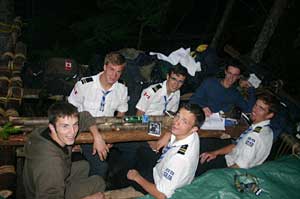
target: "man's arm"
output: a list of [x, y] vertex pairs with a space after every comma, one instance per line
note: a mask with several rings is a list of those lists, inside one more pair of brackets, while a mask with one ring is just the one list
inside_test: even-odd
[[141, 187], [151, 195], [157, 199], [165, 199], [166, 197], [162, 192], [158, 191], [158, 190], [155, 185], [144, 178], [139, 174], [139, 172], [133, 169], [134, 170], [129, 170], [127, 174], [127, 178], [130, 180], [132, 180], [139, 184]]
[[93, 118], [90, 113], [86, 111], [79, 113], [79, 128], [80, 128], [79, 132], [81, 131], [88, 130], [92, 133], [94, 141], [93, 144], [93, 154], [96, 154], [96, 151], [98, 154], [100, 159], [102, 160], [106, 159], [107, 155], [107, 154], [109, 151], [109, 146], [107, 146], [101, 135], [98, 130], [94, 116]]
[[96, 125], [92, 125], [89, 129], [93, 136], [93, 154], [94, 156], [97, 152], [99, 157], [102, 161], [106, 159], [107, 155], [109, 152], [109, 147], [105, 142], [102, 137], [99, 131], [98, 132], [98, 127]]
[[125, 116], [125, 112], [117, 112], [117, 117], [124, 117]]
[[38, 165], [40, 166], [34, 168], [33, 177], [34, 182], [35, 186], [35, 198], [47, 199], [50, 198], [65, 199], [65, 192], [66, 186], [64, 176], [65, 178], [65, 170], [64, 166], [67, 167], [67, 165], [64, 165], [64, 161], [63, 163], [60, 158], [48, 157], [48, 159], [44, 159], [39, 161], [39, 163], [35, 163], [32, 165]]
[[243, 110], [242, 111], [247, 113], [251, 112], [252, 108], [256, 101], [255, 90], [255, 88], [246, 80], [240, 80], [240, 82], [239, 83], [241, 88], [247, 89], [248, 97], [248, 98], [246, 101], [244, 98], [239, 92], [237, 98], [237, 102], [236, 102], [238, 106], [239, 107]]
[[203, 81], [202, 83], [197, 89], [191, 97], [189, 101], [189, 103], [193, 104], [197, 104], [201, 107], [203, 107], [201, 108], [207, 107], [206, 101], [208, 100], [206, 95], [206, 90], [208, 86], [207, 80]]
[[229, 168], [241, 168], [236, 164], [232, 164], [234, 165], [229, 166]]
[[105, 195], [103, 193], [99, 192], [96, 193], [88, 196], [87, 196], [81, 199], [105, 199]]
[[141, 110], [137, 109], [136, 115], [139, 116], [141, 116], [145, 114], [145, 112]]
[[204, 162], [208, 162], [214, 159], [219, 155], [225, 155], [231, 152], [236, 145], [235, 144], [232, 144], [228, 145], [220, 149], [210, 152], [205, 152], [200, 155], [200, 163], [203, 164]]

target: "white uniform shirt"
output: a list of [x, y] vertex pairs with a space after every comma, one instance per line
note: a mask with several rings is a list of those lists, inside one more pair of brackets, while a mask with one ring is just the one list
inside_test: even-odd
[[90, 112], [91, 115], [95, 117], [106, 116], [114, 116], [115, 111], [121, 112], [125, 112], [128, 110], [127, 95], [127, 87], [119, 82], [114, 83], [112, 87], [108, 90], [108, 94], [105, 96], [105, 100], [103, 99], [105, 90], [101, 86], [99, 78], [102, 73], [89, 77], [82, 79], [76, 83], [68, 99], [69, 103], [70, 103], [77, 107], [79, 112], [86, 111]]
[[153, 169], [153, 175], [155, 184], [157, 189], [164, 194], [168, 198], [172, 196], [176, 189], [191, 183], [194, 178], [195, 173], [197, 168], [199, 157], [199, 138], [196, 132], [182, 140], [176, 141], [174, 135], [172, 135], [169, 144], [164, 148], [163, 153], [158, 161], [156, 165]]
[[251, 127], [252, 130], [249, 133], [242, 137], [242, 139], [238, 141], [237, 145], [234, 147], [233, 151], [225, 156], [226, 162], [228, 166], [236, 164], [241, 168], [251, 168], [258, 165], [262, 164], [266, 159], [270, 153], [272, 147], [273, 139], [273, 132], [270, 126], [270, 120], [266, 120], [256, 124], [252, 124]]
[[167, 111], [177, 112], [179, 106], [180, 98], [180, 90], [178, 90], [172, 93], [168, 96], [167, 97], [167, 93], [166, 80], [162, 83], [152, 85], [147, 88], [143, 90], [140, 98], [136, 106], [136, 108], [142, 111], [147, 115], [164, 115], [164, 111], [169, 110]]

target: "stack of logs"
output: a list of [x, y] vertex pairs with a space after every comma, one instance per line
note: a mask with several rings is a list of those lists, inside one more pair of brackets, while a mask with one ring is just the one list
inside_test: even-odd
[[21, 42], [17, 42], [15, 48], [10, 52], [5, 52], [1, 55], [0, 60], [0, 119], [7, 118], [10, 116], [17, 116], [19, 115], [17, 111], [22, 101], [23, 93], [23, 85], [21, 77], [21, 71], [23, 66], [26, 59], [26, 45]]

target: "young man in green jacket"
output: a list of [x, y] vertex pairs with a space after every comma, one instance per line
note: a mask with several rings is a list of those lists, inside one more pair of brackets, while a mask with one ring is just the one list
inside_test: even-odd
[[71, 156], [72, 152], [71, 150], [78, 132], [89, 129], [93, 131], [97, 130], [94, 118], [87, 112], [78, 113], [77, 108], [70, 104], [65, 102], [60, 102], [52, 105], [48, 111], [48, 117], [49, 121], [48, 128], [38, 128], [31, 133], [25, 145], [25, 163], [23, 173], [23, 180], [27, 199], [35, 198], [78, 199], [82, 198], [87, 199], [101, 199], [105, 197], [102, 192], [105, 188], [104, 180], [99, 176], [94, 176], [88, 177], [89, 169], [89, 164], [85, 161], [81, 161], [71, 162]]

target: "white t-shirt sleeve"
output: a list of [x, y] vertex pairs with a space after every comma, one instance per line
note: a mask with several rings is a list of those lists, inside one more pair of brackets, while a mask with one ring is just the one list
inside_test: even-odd
[[161, 192], [166, 195], [167, 198], [171, 197], [177, 188], [181, 187], [189, 183], [189, 170], [190, 165], [189, 163], [184, 156], [179, 156], [177, 155], [172, 158], [164, 165], [164, 169], [159, 172], [163, 172], [159, 175], [162, 177], [158, 179], [155, 181], [156, 188]]
[[152, 88], [147, 88], [142, 91], [141, 96], [136, 106], [136, 108], [144, 112], [146, 112], [148, 109], [152, 101], [152, 98], [154, 94], [153, 93]]
[[84, 98], [84, 92], [82, 88], [83, 85], [82, 84], [79, 80], [75, 85], [70, 94], [68, 98], [68, 102], [72, 104], [77, 107], [79, 111], [83, 111], [80, 109], [82, 109]]
[[250, 133], [250, 134], [246, 136], [246, 138], [242, 140], [242, 144], [240, 148], [239, 149], [239, 154], [235, 162], [240, 168], [249, 168], [252, 163], [257, 159], [256, 156], [260, 155], [261, 141], [260, 143], [259, 135], [256, 133]]
[[128, 91], [127, 87], [124, 86], [123, 90], [122, 88], [122, 93], [120, 99], [120, 104], [117, 109], [118, 112], [127, 112], [128, 110]]

